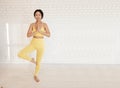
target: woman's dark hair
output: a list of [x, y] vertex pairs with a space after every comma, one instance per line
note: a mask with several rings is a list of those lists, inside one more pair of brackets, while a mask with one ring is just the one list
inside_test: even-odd
[[34, 17], [36, 13], [36, 12], [40, 12], [41, 14], [41, 20], [43, 18], [44, 14], [42, 10], [40, 9], [36, 9], [34, 12]]

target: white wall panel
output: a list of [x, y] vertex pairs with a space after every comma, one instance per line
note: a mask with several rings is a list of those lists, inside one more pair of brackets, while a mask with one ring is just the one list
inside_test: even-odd
[[[50, 38], [45, 37], [45, 52], [43, 58], [42, 63], [69, 63], [90, 64], [119, 64], [120, 62], [120, 28], [120, 1], [118, 0], [36, 0], [38, 1], [32, 0], [0, 0], [0, 31], [1, 35], [0, 36], [1, 40], [0, 47], [0, 57], [1, 55], [0, 61], [3, 62], [14, 62], [18, 63], [20, 62], [24, 62], [24, 61], [18, 58], [17, 55], [18, 51], [26, 46], [30, 42], [31, 38], [27, 38], [26, 35], [28, 28], [30, 23], [35, 22], [33, 15], [34, 10], [40, 8], [43, 10], [45, 15], [43, 21], [45, 21], [48, 25], [50, 29], [51, 34]], [[34, 51], [31, 55], [31, 56], [35, 56], [35, 52]]]

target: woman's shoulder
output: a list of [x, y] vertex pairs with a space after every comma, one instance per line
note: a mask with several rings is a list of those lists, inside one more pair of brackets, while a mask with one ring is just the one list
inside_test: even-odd
[[48, 24], [46, 22], [42, 22], [44, 27], [45, 26]]
[[30, 23], [31, 27], [32, 26], [36, 23]]
[[30, 27], [33, 28], [34, 27], [34, 23], [30, 23]]

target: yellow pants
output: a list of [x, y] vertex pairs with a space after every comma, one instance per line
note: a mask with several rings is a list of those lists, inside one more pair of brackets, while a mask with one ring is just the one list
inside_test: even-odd
[[31, 59], [33, 58], [29, 57], [28, 53], [29, 55], [32, 51], [36, 50], [37, 51], [36, 54], [36, 65], [34, 75], [38, 75], [40, 68], [40, 63], [44, 50], [44, 39], [39, 39], [33, 38], [30, 43], [29, 45], [28, 45], [24, 48], [18, 53], [18, 57], [22, 58], [29, 61], [33, 60]]

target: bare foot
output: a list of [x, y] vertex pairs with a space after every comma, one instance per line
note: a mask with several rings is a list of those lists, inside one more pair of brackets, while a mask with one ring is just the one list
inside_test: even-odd
[[36, 62], [34, 58], [32, 58], [31, 62], [35, 64], [36, 64]]
[[34, 76], [34, 80], [37, 82], [39, 82], [40, 81], [38, 77], [36, 76]]

